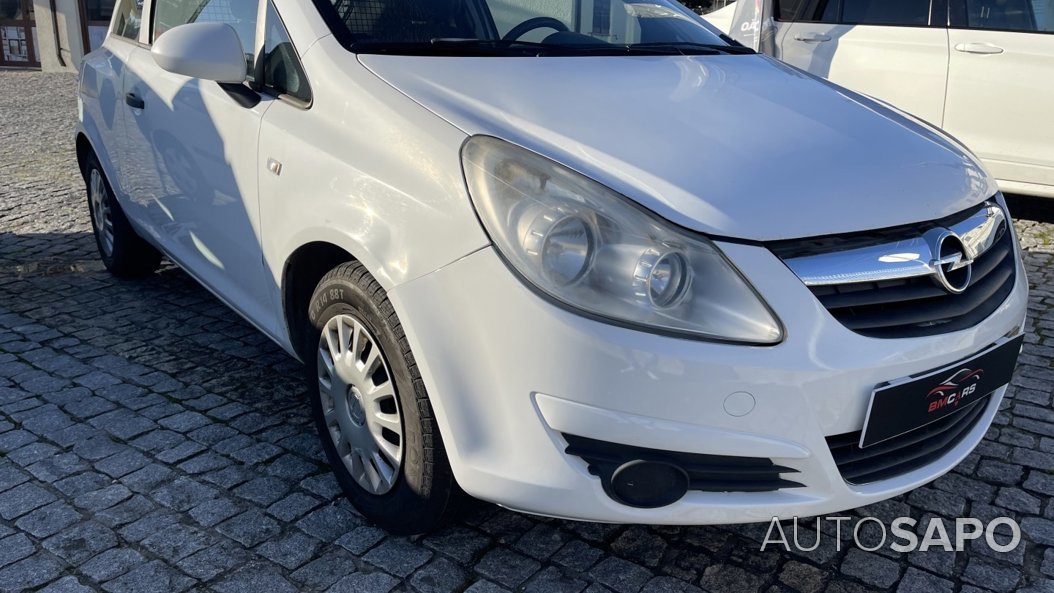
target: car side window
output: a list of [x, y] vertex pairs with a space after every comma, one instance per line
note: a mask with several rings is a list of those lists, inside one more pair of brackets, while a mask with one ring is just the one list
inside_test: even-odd
[[969, 28], [1025, 32], [1041, 32], [1054, 33], [1054, 0], [967, 0], [967, 23]]
[[841, 0], [777, 0], [774, 11], [776, 20], [783, 22], [837, 23], [841, 12]]
[[253, 74], [256, 49], [255, 45], [257, 16], [260, 0], [154, 0], [152, 40], [155, 40], [172, 28], [186, 24], [200, 22], [219, 22], [231, 25], [238, 34], [246, 56], [247, 72], [251, 80]]
[[777, 5], [776, 15], [777, 20], [787, 22], [805, 20], [810, 20], [802, 17], [802, 10], [808, 0], [778, 0]]
[[141, 27], [142, 18], [143, 0], [121, 0], [119, 7], [115, 10], [113, 34], [134, 41], [138, 41]]
[[841, 0], [828, 0], [823, 8], [822, 14], [819, 18], [820, 22], [829, 23], [835, 23], [839, 22], [841, 11]]
[[847, 24], [907, 26], [925, 26], [929, 24], [930, 6], [930, 0], [842, 0], [842, 11], [840, 22]]
[[267, 2], [266, 30], [262, 63], [262, 88], [270, 91], [279, 96], [285, 95], [305, 103], [311, 102], [311, 91], [295, 48], [273, 3]]

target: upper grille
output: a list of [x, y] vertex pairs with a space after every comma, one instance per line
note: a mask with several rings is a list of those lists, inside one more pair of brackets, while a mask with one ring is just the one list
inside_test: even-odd
[[671, 452], [611, 443], [568, 434], [563, 434], [568, 446], [565, 452], [583, 459], [588, 463], [590, 472], [601, 478], [605, 485], [618, 467], [630, 461], [637, 460], [662, 462], [682, 468], [689, 476], [689, 490], [712, 492], [765, 492], [802, 486], [802, 484], [780, 477], [784, 473], [798, 473], [796, 469], [777, 465], [770, 459], [764, 458], [729, 456]]
[[[863, 335], [879, 338], [898, 338], [934, 335], [962, 330], [975, 325], [993, 313], [1011, 293], [1016, 279], [1016, 251], [1008, 223], [1001, 213], [993, 231], [991, 246], [973, 260], [971, 280], [962, 293], [954, 294], [939, 285], [931, 275], [916, 275], [899, 278], [851, 282], [837, 281], [814, 283], [808, 287], [830, 313], [847, 328]], [[826, 258], [833, 259], [845, 254], [896, 254], [919, 246], [923, 234], [937, 228], [957, 228], [983, 212], [976, 208], [951, 218], [913, 226], [841, 237], [777, 243], [771, 249], [794, 269], [796, 262], [810, 261], [810, 271], [821, 267]], [[863, 267], [872, 263], [867, 257], [861, 257]], [[846, 275], [852, 277], [851, 269]]]
[[978, 422], [989, 402], [990, 395], [970, 404], [964, 409], [905, 434], [863, 449], [858, 446], [861, 435], [860, 431], [827, 437], [827, 443], [842, 476], [849, 483], [864, 484], [891, 478], [911, 471], [929, 463], [962, 440]]

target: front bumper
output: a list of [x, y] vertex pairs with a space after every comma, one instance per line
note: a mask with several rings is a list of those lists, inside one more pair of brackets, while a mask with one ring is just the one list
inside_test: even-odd
[[[389, 296], [399, 314], [428, 388], [455, 476], [469, 494], [513, 509], [544, 515], [593, 521], [662, 524], [706, 524], [769, 521], [772, 517], [814, 516], [861, 506], [916, 488], [953, 468], [981, 441], [999, 406], [1005, 387], [993, 394], [979, 421], [966, 436], [923, 467], [893, 478], [866, 485], [850, 485], [842, 479], [824, 437], [861, 430], [872, 388], [879, 383], [948, 365], [1022, 329], [1028, 286], [1020, 269], [1012, 295], [983, 323], [964, 331], [930, 337], [890, 340], [868, 338], [851, 332], [838, 323], [780, 260], [764, 247], [732, 243], [718, 244], [765, 298], [786, 326], [785, 341], [771, 348], [721, 344], [654, 335], [586, 319], [546, 303], [512, 275], [492, 248], [483, 249], [435, 272], [394, 289]], [[797, 470], [792, 479], [805, 487], [766, 492], [736, 493], [690, 492], [673, 505], [652, 509], [633, 508], [611, 500], [583, 460], [566, 454], [562, 433], [620, 444], [686, 453], [762, 457]]]

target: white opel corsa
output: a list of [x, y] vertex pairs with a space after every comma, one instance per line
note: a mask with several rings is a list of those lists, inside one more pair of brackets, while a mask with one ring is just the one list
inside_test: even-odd
[[871, 503], [920, 486], [954, 467], [979, 443], [998, 410], [1022, 344], [1027, 285], [1004, 200], [975, 158], [944, 134], [872, 101], [739, 47], [673, 1], [409, 0], [122, 0], [103, 47], [83, 61], [77, 150], [102, 260], [119, 277], [151, 273], [164, 253], [309, 368], [309, 394], [327, 457], [347, 495], [365, 515], [397, 534], [426, 531], [448, 516], [463, 493], [526, 512], [595, 521], [671, 524], [730, 523], [824, 514]]

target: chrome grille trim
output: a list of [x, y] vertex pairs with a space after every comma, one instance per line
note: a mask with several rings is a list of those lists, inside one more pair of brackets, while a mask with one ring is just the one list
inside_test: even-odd
[[939, 275], [940, 253], [934, 254], [935, 234], [950, 231], [959, 237], [968, 261], [975, 260], [989, 250], [1006, 230], [1008, 218], [1001, 207], [993, 201], [988, 201], [975, 213], [964, 220], [944, 228], [931, 229], [920, 236], [904, 240], [844, 250], [786, 259], [785, 263], [808, 287], [885, 281]]

